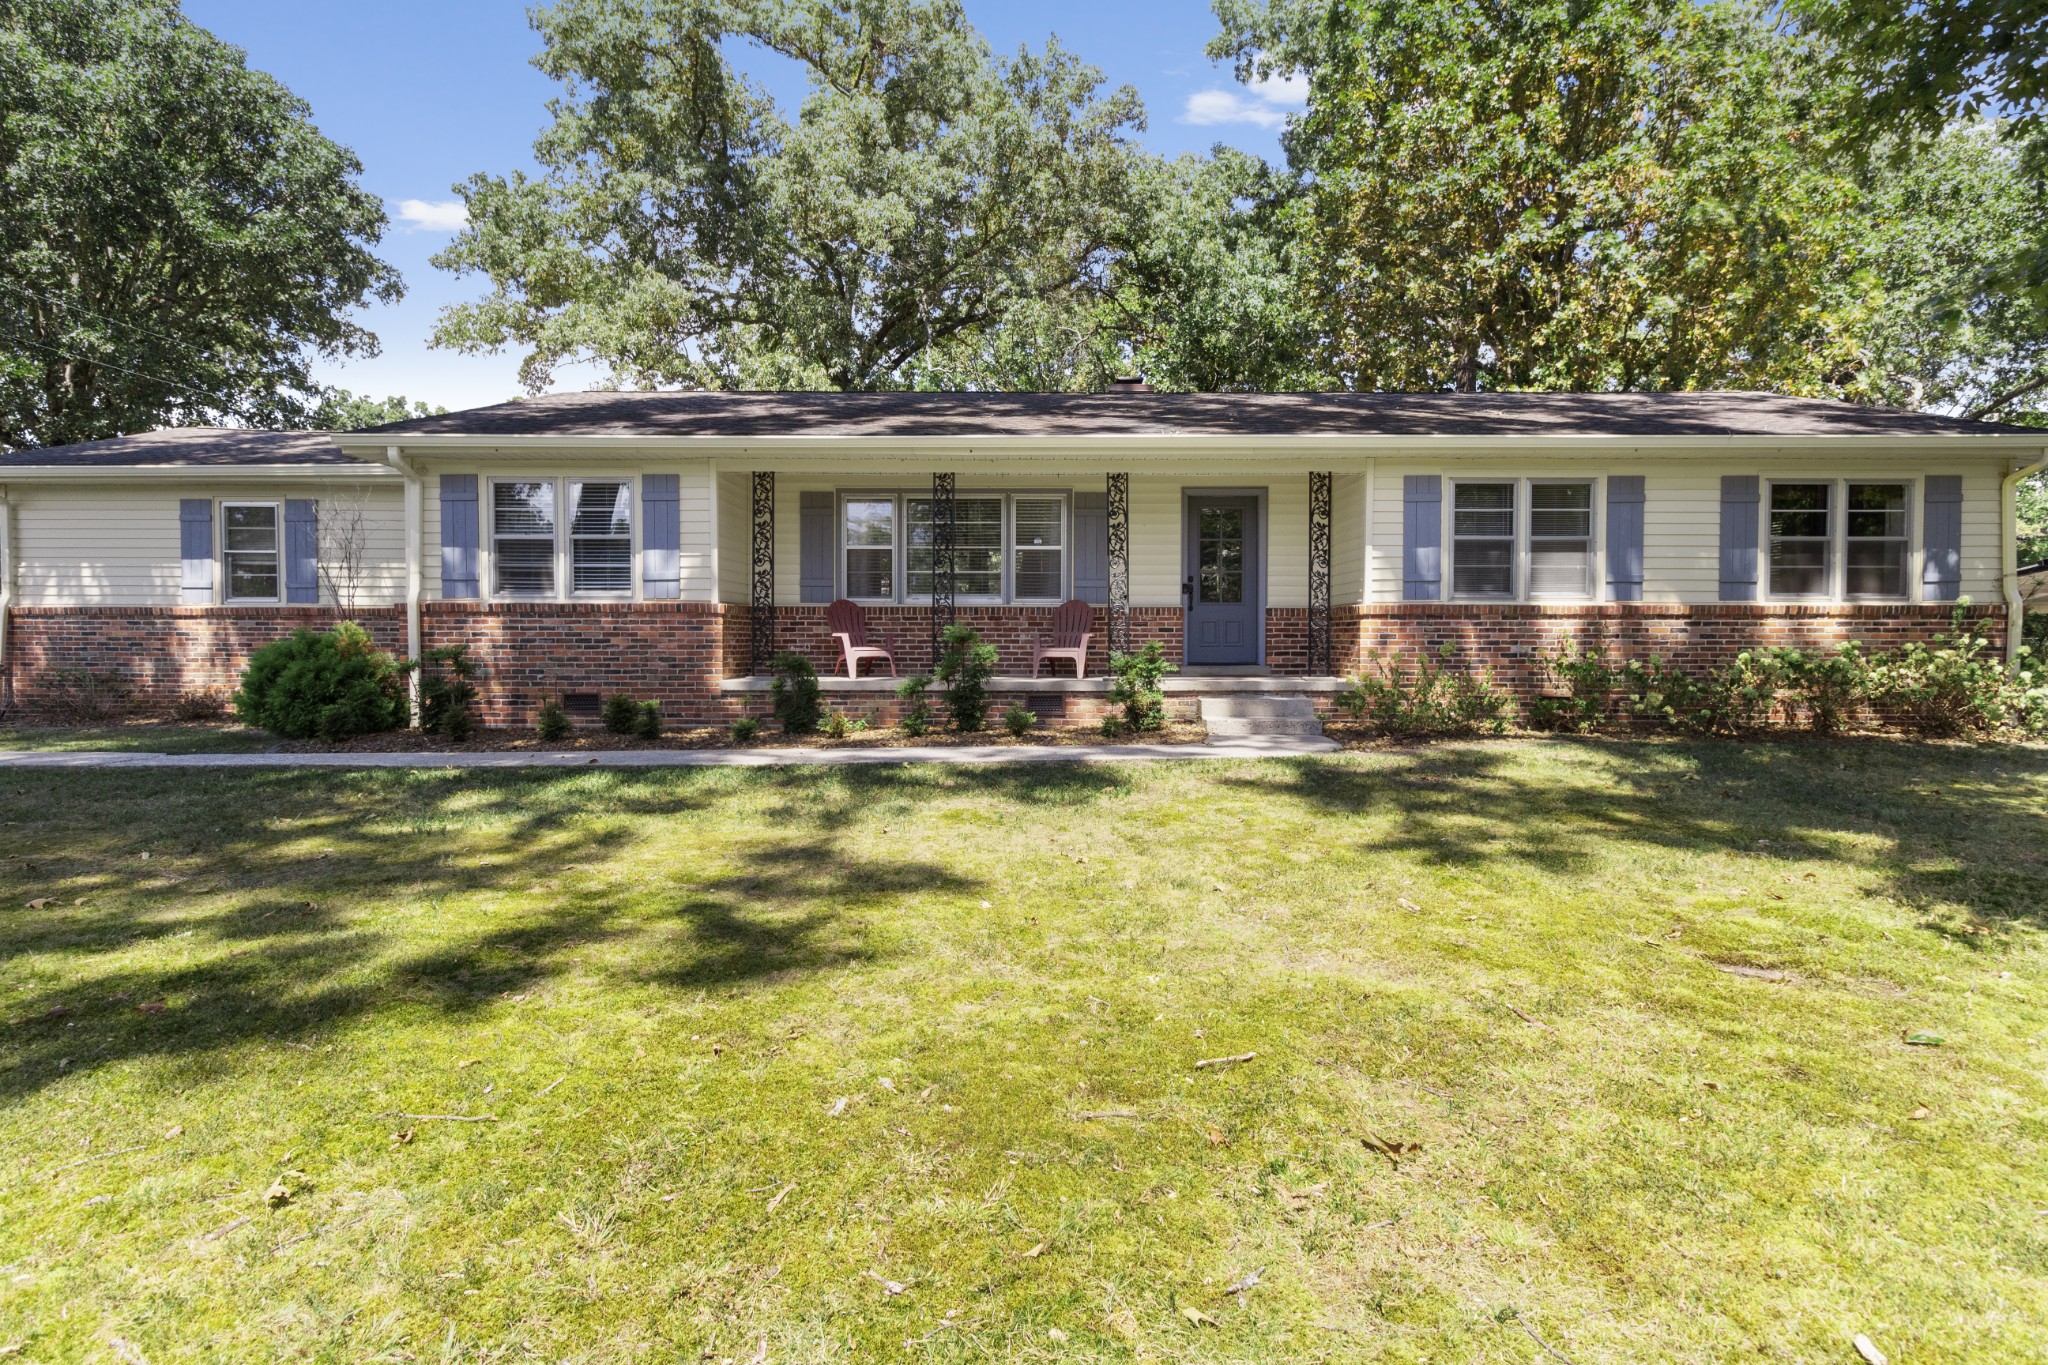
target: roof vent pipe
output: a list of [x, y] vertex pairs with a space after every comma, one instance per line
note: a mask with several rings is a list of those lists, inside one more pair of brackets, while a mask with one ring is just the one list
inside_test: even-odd
[[1117, 393], [1150, 393], [1155, 391], [1140, 375], [1118, 377], [1112, 382], [1111, 391]]

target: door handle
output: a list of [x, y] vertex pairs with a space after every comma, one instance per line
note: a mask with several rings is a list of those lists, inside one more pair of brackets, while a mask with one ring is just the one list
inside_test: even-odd
[[1183, 585], [1184, 607], [1191, 607], [1193, 599], [1193, 586], [1192, 579], [1184, 579]]

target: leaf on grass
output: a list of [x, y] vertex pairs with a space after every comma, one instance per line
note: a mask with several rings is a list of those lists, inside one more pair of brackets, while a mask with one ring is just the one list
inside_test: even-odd
[[1023, 1259], [1031, 1259], [1040, 1257], [1045, 1251], [1047, 1247], [1047, 1242], [1041, 1241], [1022, 1254]]
[[1904, 1041], [1907, 1045], [1937, 1047], [1943, 1045], [1945, 1040], [1942, 1035], [1926, 1032], [1914, 1032], [1906, 1034]]
[[1932, 1118], [1932, 1112], [1927, 1106], [1919, 1106], [1907, 1116], [1912, 1120], [1926, 1120]]
[[1317, 1199], [1327, 1192], [1328, 1186], [1327, 1182], [1322, 1182], [1297, 1191], [1276, 1183], [1273, 1188], [1276, 1199], [1284, 1207], [1292, 1211], [1302, 1211], [1310, 1208]]
[[480, 1064], [481, 1059], [473, 1057], [456, 1062], [456, 1070], [466, 1069], [474, 1066]]
[[39, 910], [47, 907], [55, 902], [55, 897], [38, 897], [27, 902], [27, 908], [34, 910]]
[[151, 1014], [163, 1013], [167, 1008], [166, 1002], [160, 999], [138, 1004], [135, 1008], [140, 1012]]
[[185, 1131], [183, 1124], [172, 1124], [165, 1132], [163, 1136], [165, 1140], [173, 1140], [183, 1135]]
[[264, 1198], [267, 1205], [272, 1208], [279, 1208], [289, 1203], [293, 1196], [293, 1191], [280, 1179], [265, 1191]]
[[1888, 1358], [1866, 1335], [1858, 1334], [1852, 1340], [1852, 1344], [1861, 1358], [1870, 1365], [1888, 1365]]
[[784, 1187], [768, 1201], [765, 1212], [772, 1214], [797, 1187], [795, 1183], [790, 1183]]
[[416, 1130], [412, 1128], [407, 1128], [391, 1134], [395, 1145], [409, 1145], [414, 1139]]
[[1208, 1144], [1213, 1147], [1221, 1147], [1227, 1145], [1228, 1139], [1219, 1129], [1209, 1128], [1206, 1134]]
[[1227, 1295], [1243, 1295], [1262, 1281], [1263, 1268], [1255, 1268], [1245, 1274], [1221, 1291]]
[[869, 1270], [866, 1275], [878, 1282], [889, 1296], [893, 1297], [901, 1295], [906, 1292], [908, 1287], [906, 1284], [888, 1279], [876, 1272]]
[[1202, 1326], [1221, 1327], [1216, 1320], [1200, 1310], [1192, 1306], [1182, 1306], [1180, 1310], [1182, 1316], [1198, 1329]]

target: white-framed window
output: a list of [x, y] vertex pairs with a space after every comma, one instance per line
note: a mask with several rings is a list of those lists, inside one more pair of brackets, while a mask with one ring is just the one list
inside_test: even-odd
[[1769, 594], [1774, 598], [1825, 598], [1831, 595], [1834, 485], [1832, 481], [1774, 481], [1771, 485], [1767, 518]]
[[281, 506], [274, 502], [223, 502], [220, 507], [224, 595], [228, 602], [277, 602], [282, 600], [281, 533]]
[[579, 477], [565, 478], [507, 478], [490, 480], [488, 520], [492, 596], [511, 599], [628, 598], [634, 594], [633, 480], [625, 476]]
[[1904, 482], [1852, 482], [1847, 483], [1845, 505], [1844, 595], [1851, 599], [1905, 599], [1908, 595], [1910, 551], [1908, 518], [1909, 488]]
[[1515, 553], [1517, 522], [1517, 485], [1515, 481], [1459, 481], [1453, 484], [1452, 530], [1452, 591], [1460, 598], [1511, 598], [1515, 596]]
[[[1064, 600], [1068, 583], [1069, 498], [1063, 493], [999, 494], [967, 491], [956, 495], [953, 527], [956, 601], [1054, 603]], [[873, 603], [915, 602], [928, 599], [932, 590], [932, 501], [927, 494], [843, 493], [839, 499], [839, 592], [848, 599]]]
[[1593, 485], [1588, 481], [1533, 481], [1529, 488], [1528, 591], [1531, 598], [1589, 598], [1594, 591]]

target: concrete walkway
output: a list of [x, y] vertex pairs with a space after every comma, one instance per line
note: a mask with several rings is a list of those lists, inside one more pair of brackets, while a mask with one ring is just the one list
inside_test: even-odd
[[1268, 758], [1326, 754], [1340, 751], [1342, 746], [1323, 736], [1242, 737], [1195, 744], [1118, 744], [1035, 747], [1000, 746], [800, 749], [629, 750], [585, 753], [547, 751], [175, 754], [108, 751], [34, 752], [0, 750], [0, 769], [186, 768], [191, 769], [278, 768], [470, 768], [493, 769], [598, 767], [623, 768], [825, 766], [864, 764], [1014, 764]]

